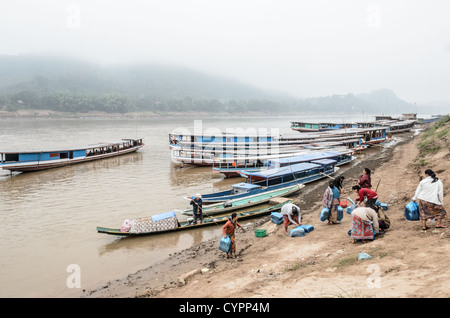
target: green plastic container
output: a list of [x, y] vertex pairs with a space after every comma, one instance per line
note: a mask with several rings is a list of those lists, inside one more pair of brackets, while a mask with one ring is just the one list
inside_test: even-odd
[[265, 237], [266, 235], [266, 229], [257, 229], [253, 232], [255, 232], [255, 236], [258, 237]]

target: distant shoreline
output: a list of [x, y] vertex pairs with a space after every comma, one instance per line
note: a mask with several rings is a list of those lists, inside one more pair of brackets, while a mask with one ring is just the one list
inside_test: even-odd
[[[60, 112], [48, 110], [32, 110], [6, 111], [0, 111], [0, 120], [3, 119], [141, 119], [164, 118], [168, 118], [172, 117], [176, 118], [187, 117], [197, 118], [206, 117], [213, 117], [222, 118], [227, 117], [231, 118], [238, 117], [282, 117], [297, 116], [292, 120], [298, 120], [302, 117], [317, 116], [349, 116], [349, 114], [333, 113], [314, 113], [286, 112], [281, 115], [277, 113], [249, 112], [245, 113], [218, 113], [196, 112], [171, 112], [157, 113], [149, 111], [145, 112], [116, 113], [98, 112], [79, 113], [67, 112]], [[370, 117], [376, 115], [366, 115]], [[354, 116], [359, 116], [355, 114]]]

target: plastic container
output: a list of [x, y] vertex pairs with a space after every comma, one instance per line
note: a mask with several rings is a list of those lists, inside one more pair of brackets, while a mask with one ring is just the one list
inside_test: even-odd
[[266, 235], [266, 229], [256, 229], [254, 232], [256, 237], [265, 237]]
[[219, 244], [219, 249], [224, 252], [229, 253], [231, 250], [231, 239], [228, 237], [222, 237]]
[[329, 209], [326, 207], [324, 207], [321, 212], [320, 215], [320, 220], [323, 222], [327, 220], [329, 215]]
[[344, 201], [340, 201], [340, 207], [345, 208], [347, 208], [348, 204], [347, 201], [346, 201], [342, 200]]
[[351, 212], [357, 207], [355, 206], [357, 205], [353, 204], [349, 207], [347, 207], [346, 212], [349, 214], [353, 213]]
[[314, 226], [312, 225], [300, 225], [301, 228], [304, 229], [305, 232], [308, 233], [314, 230]]
[[290, 230], [290, 236], [293, 237], [300, 237], [305, 236], [305, 231], [301, 226], [297, 226], [296, 228]]
[[420, 219], [419, 212], [419, 207], [417, 203], [413, 201], [409, 203], [405, 206], [405, 208], [404, 212], [405, 218], [409, 221], [417, 221]]
[[337, 217], [337, 221], [340, 221], [338, 222], [342, 221], [343, 217], [343, 211], [344, 211], [342, 207], [340, 206], [338, 206]]
[[272, 212], [271, 215], [271, 221], [276, 224], [279, 225], [283, 223], [284, 221], [283, 215], [281, 213], [277, 212]]
[[375, 203], [375, 205], [379, 206], [380, 207], [384, 210], [388, 210], [388, 204], [384, 203], [382, 203], [377, 200]]

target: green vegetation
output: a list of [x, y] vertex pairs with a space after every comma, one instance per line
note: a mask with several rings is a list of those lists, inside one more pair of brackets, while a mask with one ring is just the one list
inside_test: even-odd
[[419, 157], [415, 161], [419, 166], [423, 166], [427, 164], [426, 160], [424, 159], [427, 155], [435, 153], [442, 149], [444, 142], [444, 147], [448, 146], [448, 141], [445, 140], [450, 130], [450, 115], [446, 115], [434, 123], [434, 124], [421, 134], [421, 138], [418, 147], [420, 151]]

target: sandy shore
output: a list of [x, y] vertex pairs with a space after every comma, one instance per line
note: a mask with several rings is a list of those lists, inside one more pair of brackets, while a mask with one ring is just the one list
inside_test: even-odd
[[[350, 188], [358, 179], [365, 166], [373, 170], [372, 181], [374, 188], [378, 185], [379, 201], [388, 204], [389, 208], [386, 212], [392, 224], [387, 233], [371, 242], [352, 244], [347, 233], [351, 224], [351, 217], [345, 213], [341, 224], [330, 226], [319, 220], [322, 196], [327, 184], [327, 179], [308, 187], [295, 198], [302, 211], [303, 224], [312, 224], [316, 229], [304, 237], [294, 238], [285, 235], [283, 225], [275, 226], [266, 216], [247, 225], [247, 231], [236, 232], [238, 259], [226, 260], [223, 253], [218, 250], [218, 241], [209, 241], [172, 255], [165, 261], [109, 283], [95, 290], [85, 291], [83, 297], [205, 298], [313, 298], [326, 297], [371, 298], [450, 297], [450, 271], [446, 268], [450, 261], [450, 230], [438, 229], [430, 222], [428, 231], [422, 231], [420, 221], [407, 221], [404, 217], [404, 206], [410, 203], [425, 168], [432, 168], [444, 183], [444, 202], [446, 211], [450, 211], [448, 192], [450, 188], [450, 155], [448, 147], [427, 159], [429, 165], [422, 167], [416, 165], [419, 137], [404, 133], [399, 137], [402, 141], [392, 148], [373, 150], [370, 156], [364, 155], [347, 167], [342, 167], [340, 173], [346, 177], [342, 197], [356, 199]], [[254, 236], [254, 228], [266, 228], [268, 235], [262, 238]], [[370, 254], [373, 258], [358, 261], [358, 255], [362, 252]], [[448, 226], [448, 218], [442, 223]]]

